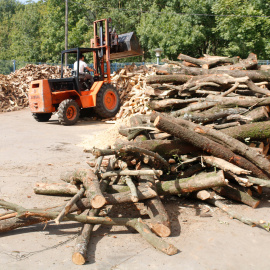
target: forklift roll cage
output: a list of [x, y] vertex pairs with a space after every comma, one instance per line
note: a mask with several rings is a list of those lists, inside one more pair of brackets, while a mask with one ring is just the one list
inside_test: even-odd
[[[115, 116], [120, 107], [120, 97], [117, 90], [111, 83], [110, 75], [111, 71], [110, 66], [110, 59], [118, 59], [131, 56], [142, 55], [142, 51], [136, 37], [132, 32], [118, 36], [110, 24], [112, 19], [102, 19], [94, 22], [94, 37], [91, 41], [91, 48], [75, 48], [62, 51], [61, 56], [61, 79], [47, 79], [32, 81], [29, 90], [29, 105], [32, 113], [35, 119], [40, 122], [45, 122], [49, 120], [53, 112], [58, 112], [58, 119], [61, 124], [68, 125], [73, 125], [78, 121], [80, 110], [92, 107], [99, 116], [103, 118], [109, 118]], [[80, 76], [79, 69], [79, 61], [80, 55], [86, 53], [93, 53], [94, 77], [94, 83], [85, 76]], [[76, 54], [77, 62], [77, 72], [72, 72], [72, 77], [64, 78], [64, 62], [65, 54]]]

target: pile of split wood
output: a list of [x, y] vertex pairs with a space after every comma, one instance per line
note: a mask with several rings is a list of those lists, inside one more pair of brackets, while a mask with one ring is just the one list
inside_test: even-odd
[[122, 119], [134, 114], [146, 114], [152, 112], [148, 105], [150, 98], [146, 95], [145, 90], [145, 85], [146, 77], [151, 74], [155, 74], [154, 67], [150, 65], [148, 66], [138, 66], [134, 65], [128, 65], [124, 68], [119, 70], [114, 74], [113, 74], [111, 79], [112, 83], [116, 86], [120, 94], [121, 104], [122, 104], [120, 110], [116, 116], [116, 119]]
[[51, 78], [52, 79], [56, 78], [60, 78], [61, 70], [60, 66], [52, 66], [44, 64], [42, 65], [37, 65], [29, 64], [22, 68], [9, 75], [0, 75], [0, 112], [5, 112], [18, 110], [29, 106], [28, 97], [29, 86], [30, 82], [34, 80], [45, 79]]
[[[116, 74], [114, 80], [126, 88], [121, 95], [128, 103], [120, 117], [134, 113], [128, 107], [148, 106], [155, 110], [151, 114], [147, 111], [139, 113], [130, 118], [129, 124], [123, 125], [119, 128], [119, 133], [126, 136], [128, 140], [117, 141], [113, 146], [102, 149], [94, 148], [90, 150], [96, 160], [89, 163], [90, 169], [66, 173], [61, 176], [62, 183], [37, 183], [34, 190], [36, 194], [51, 195], [72, 195], [72, 199], [64, 206], [47, 209], [29, 209], [4, 201], [0, 201], [1, 206], [12, 211], [4, 213], [0, 218], [0, 232], [6, 231], [54, 219], [57, 224], [63, 221], [77, 221], [85, 224], [77, 240], [72, 258], [75, 264], [84, 264], [87, 257], [87, 246], [95, 224], [133, 227], [150, 244], [157, 249], [169, 255], [177, 254], [177, 248], [163, 239], [171, 234], [171, 222], [161, 199], [162, 196], [172, 196], [176, 195], [199, 200], [216, 206], [231, 216], [248, 225], [257, 226], [269, 231], [270, 223], [262, 219], [256, 220], [234, 210], [232, 202], [240, 202], [254, 208], [259, 205], [264, 190], [270, 187], [270, 162], [268, 157], [270, 123], [268, 117], [270, 72], [253, 69], [257, 67], [256, 58], [253, 54], [246, 60], [222, 58], [203, 60], [180, 55], [181, 59], [190, 62], [171, 62], [167, 65], [155, 68], [155, 74], [147, 75], [153, 72], [143, 68], [128, 67]], [[143, 208], [148, 215], [147, 220], [140, 216], [136, 218], [120, 217], [101, 211], [108, 205], [124, 204], [132, 203]], [[84, 213], [71, 214], [77, 211]]]

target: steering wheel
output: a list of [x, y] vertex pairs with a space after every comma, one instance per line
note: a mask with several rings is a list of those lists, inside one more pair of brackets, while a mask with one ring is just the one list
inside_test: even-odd
[[84, 68], [84, 73], [90, 74], [90, 71], [88, 69]]

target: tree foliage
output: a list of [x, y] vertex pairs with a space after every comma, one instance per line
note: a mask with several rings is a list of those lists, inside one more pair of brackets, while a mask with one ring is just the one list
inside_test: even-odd
[[[102, 18], [111, 18], [118, 34], [134, 31], [138, 37], [145, 53], [143, 58], [136, 59], [150, 61], [155, 59], [154, 49], [158, 47], [163, 48], [163, 56], [172, 59], [176, 59], [179, 53], [182, 53], [197, 57], [207, 54], [230, 56], [238, 55], [244, 58], [251, 52], [256, 53], [260, 59], [270, 59], [270, 2], [263, 0], [142, 0], [68, 0], [69, 5], [68, 36], [69, 48], [80, 46], [88, 47], [93, 36], [93, 21]], [[22, 4], [17, 0], [0, 0], [0, 60], [18, 60], [32, 62], [45, 62], [58, 63], [60, 59], [60, 52], [65, 49], [65, 0], [40, 0], [36, 3], [30, 0], [26, 4]]]

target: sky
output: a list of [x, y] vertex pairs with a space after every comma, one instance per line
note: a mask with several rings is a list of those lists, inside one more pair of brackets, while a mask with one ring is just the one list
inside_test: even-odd
[[[24, 3], [28, 3], [26, 2], [30, 0], [28, 0], [19, 0], [19, 2]], [[38, 0], [31, 0], [34, 2], [38, 2]]]

